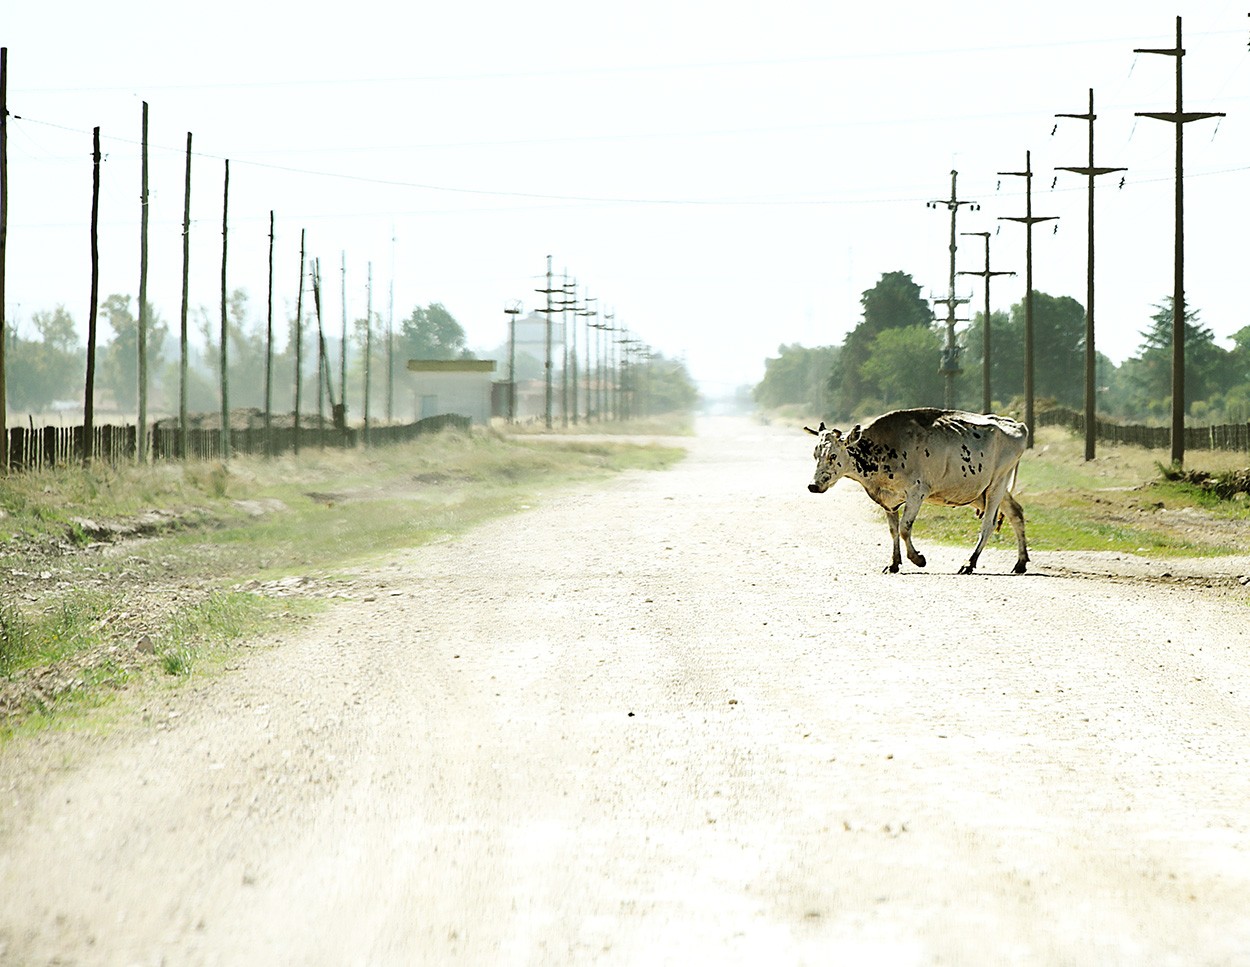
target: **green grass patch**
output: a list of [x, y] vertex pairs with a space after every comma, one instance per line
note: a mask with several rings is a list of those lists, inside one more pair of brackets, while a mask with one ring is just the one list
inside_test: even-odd
[[0, 675], [8, 675], [25, 668], [52, 663], [98, 643], [105, 638], [102, 623], [112, 605], [110, 596], [88, 591], [65, 596], [39, 610], [24, 607], [12, 602], [0, 603]]
[[[1205, 557], [1244, 553], [1244, 547], [1215, 528], [1196, 528], [1173, 512], [1191, 510], [1216, 519], [1250, 522], [1250, 506], [1246, 501], [1222, 500], [1203, 488], [1182, 482], [1165, 480], [1159, 452], [1124, 446], [1102, 446], [1094, 460], [1084, 461], [1083, 440], [1060, 428], [1044, 428], [1037, 433], [1036, 446], [1021, 461], [1016, 495], [1024, 509], [1030, 549], [1042, 550], [1111, 551], [1161, 557]], [[972, 547], [975, 543], [981, 522], [970, 509], [926, 506], [917, 522], [916, 539]], [[1219, 472], [1246, 462], [1245, 454], [1203, 451], [1190, 454], [1190, 465]], [[991, 546], [1014, 547], [1015, 538], [1008, 524], [991, 537]]]

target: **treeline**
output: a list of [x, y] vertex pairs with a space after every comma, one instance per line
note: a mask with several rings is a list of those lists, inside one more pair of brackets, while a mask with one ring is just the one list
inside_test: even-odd
[[[814, 413], [845, 422], [900, 407], [944, 405], [946, 379], [939, 369], [945, 344], [945, 328], [934, 323], [931, 308], [908, 273], [887, 272], [862, 298], [863, 317], [839, 345], [810, 348], [782, 344], [776, 357], [766, 360], [765, 377], [752, 391], [756, 405], [771, 408], [797, 404]], [[1172, 299], [1162, 299], [1153, 316], [1142, 321], [1138, 352], [1118, 366], [1103, 354], [1096, 354], [1097, 410], [1101, 417], [1127, 422], [1166, 422], [1171, 406]], [[1186, 311], [1186, 352], [1187, 418], [1193, 423], [1240, 423], [1250, 418], [1250, 325], [1235, 333], [1231, 350], [1220, 346], [1195, 309]], [[1082, 408], [1084, 393], [1084, 307], [1074, 298], [1034, 292], [1034, 395], [1074, 409]], [[996, 409], [1023, 393], [1025, 308], [1021, 302], [1006, 312], [991, 313], [991, 387]], [[958, 335], [960, 372], [954, 377], [955, 406], [980, 410], [985, 320], [979, 312]]]
[[[347, 338], [348, 407], [358, 419], [364, 389], [366, 348], [371, 356], [370, 381], [374, 420], [386, 416], [387, 391], [410, 358], [447, 359], [469, 356], [464, 328], [440, 302], [414, 308], [391, 333], [377, 312], [370, 323], [363, 317], [351, 321]], [[56, 407], [81, 409], [85, 385], [85, 351], [74, 319], [64, 306], [32, 313], [33, 336], [21, 337], [14, 322], [6, 332], [8, 401], [11, 412], [43, 413]], [[137, 402], [138, 335], [137, 300], [127, 294], [112, 294], [99, 305], [108, 340], [98, 350], [95, 389], [96, 404], [124, 413], [133, 412]], [[245, 290], [237, 289], [228, 298], [229, 380], [232, 407], [263, 408], [267, 339], [265, 320], [256, 318]], [[188, 407], [191, 411], [216, 412], [220, 399], [219, 321], [201, 306], [193, 319], [201, 340], [190, 349], [187, 383]], [[166, 322], [149, 302], [147, 344], [152, 397], [159, 411], [176, 413], [179, 382], [179, 345]], [[291, 315], [275, 335], [273, 377], [275, 410], [287, 411], [294, 406], [296, 317]], [[301, 386], [304, 409], [316, 403], [320, 346], [316, 320], [305, 316], [301, 341]], [[342, 321], [321, 321], [337, 398], [342, 368]], [[411, 400], [398, 401], [400, 420], [410, 415]]]

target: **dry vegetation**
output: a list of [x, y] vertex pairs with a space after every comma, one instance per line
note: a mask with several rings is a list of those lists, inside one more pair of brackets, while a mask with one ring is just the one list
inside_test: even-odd
[[307, 451], [299, 458], [239, 459], [231, 463], [80, 468], [9, 476], [0, 487], [0, 736], [75, 706], [103, 702], [115, 687], [162, 672], [180, 676], [211, 667], [231, 644], [275, 619], [298, 621], [330, 598], [355, 596], [352, 563], [391, 548], [423, 544], [542, 499], [574, 480], [602, 478], [625, 468], [664, 468], [682, 455], [677, 448], [571, 439], [557, 444], [509, 440], [498, 434], [446, 432], [409, 444], [366, 451]]

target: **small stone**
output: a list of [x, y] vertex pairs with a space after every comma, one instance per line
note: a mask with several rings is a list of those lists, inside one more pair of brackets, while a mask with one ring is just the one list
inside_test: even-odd
[[154, 654], [154, 644], [149, 636], [145, 634], [139, 638], [136, 644], [136, 649], [140, 652], [146, 654]]

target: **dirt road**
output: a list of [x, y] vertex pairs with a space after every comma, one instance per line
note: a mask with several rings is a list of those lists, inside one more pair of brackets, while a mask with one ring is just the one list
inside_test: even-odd
[[887, 527], [855, 484], [811, 496], [807, 437], [727, 419], [704, 422], [689, 459], [672, 472], [623, 476], [608, 489], [579, 491], [456, 540], [386, 558], [369, 577], [372, 599], [341, 604], [296, 638], [246, 651], [234, 673], [171, 691], [102, 738], [49, 735], [0, 758], [0, 962], [24, 964], [1250, 964], [1250, 611], [1242, 601], [1189, 587], [1072, 574], [1070, 560], [1038, 554], [1031, 574], [1012, 578], [1012, 541], [992, 545], [975, 577], [954, 575], [968, 550], [924, 543], [923, 514], [916, 531], [930, 568], [885, 576]]

